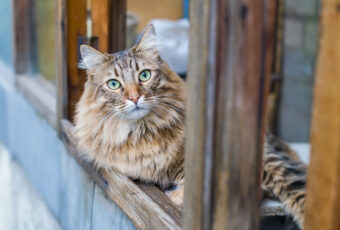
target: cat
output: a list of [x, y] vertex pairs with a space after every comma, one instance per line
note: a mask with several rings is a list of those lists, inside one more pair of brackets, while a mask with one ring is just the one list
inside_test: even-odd
[[[157, 39], [154, 27], [150, 25], [145, 29], [140, 41], [131, 48], [114, 54], [102, 53], [86, 45], [80, 47], [82, 58], [81, 66], [87, 70], [88, 76], [83, 93], [76, 107], [74, 134], [77, 140], [80, 151], [86, 159], [93, 162], [98, 167], [115, 169], [131, 178], [158, 185], [177, 205], [181, 206], [183, 201], [184, 185], [184, 161], [185, 119], [184, 115], [186, 96], [186, 84], [167, 64], [159, 55]], [[305, 166], [288, 148], [285, 144], [269, 134], [267, 135], [264, 151], [264, 170], [262, 186], [263, 190], [279, 198], [285, 206], [288, 213], [292, 214], [296, 221], [302, 227], [305, 195]]]

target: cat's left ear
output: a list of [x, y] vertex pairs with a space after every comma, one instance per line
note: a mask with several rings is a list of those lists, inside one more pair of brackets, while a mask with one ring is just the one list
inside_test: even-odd
[[79, 63], [79, 68], [86, 69], [92, 69], [98, 65], [105, 62], [107, 60], [107, 56], [106, 55], [91, 47], [87, 45], [81, 45], [80, 48], [82, 59], [81, 63]]
[[144, 29], [142, 37], [140, 40], [133, 48], [136, 52], [141, 52], [143, 55], [151, 57], [158, 57], [158, 45], [156, 33], [154, 26], [151, 24], [150, 24]]

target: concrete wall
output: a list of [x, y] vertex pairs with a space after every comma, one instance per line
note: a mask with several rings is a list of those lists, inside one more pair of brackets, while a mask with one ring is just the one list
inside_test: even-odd
[[[62, 229], [78, 230], [111, 229], [136, 229], [126, 216], [111, 200], [107, 199], [98, 186], [90, 179], [88, 175], [68, 153], [59, 139], [55, 130], [41, 117], [39, 117], [32, 105], [17, 91], [14, 85], [12, 70], [0, 60], [0, 140], [10, 152], [12, 158], [18, 163], [37, 192], [45, 203], [51, 214], [60, 225]], [[5, 205], [0, 202], [0, 206]]]
[[304, 142], [309, 140], [313, 88], [314, 76], [314, 68], [317, 51], [318, 25], [319, 9], [319, 0], [285, 0], [284, 43], [283, 83], [282, 88], [278, 124], [278, 134], [285, 139], [289, 141], [300, 142]]

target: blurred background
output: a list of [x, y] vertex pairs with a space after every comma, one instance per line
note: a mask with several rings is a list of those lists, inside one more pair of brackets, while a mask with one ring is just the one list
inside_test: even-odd
[[[58, 71], [57, 52], [62, 48], [57, 45], [56, 20], [58, 12], [56, 8], [59, 1], [53, 0], [0, 0], [0, 182], [0, 230], [15, 229], [91, 229], [101, 229], [122, 226], [126, 229], [134, 229], [133, 225], [114, 203], [110, 203], [102, 192], [67, 152], [58, 135], [57, 108], [60, 86], [56, 78]], [[270, 127], [275, 134], [291, 143], [301, 154], [304, 159], [308, 162], [309, 152], [309, 142], [315, 63], [318, 47], [319, 0], [280, 0], [276, 25], [276, 38], [270, 100]], [[155, 25], [160, 45], [160, 54], [181, 77], [186, 78], [189, 37], [189, 0], [127, 0], [126, 33], [126, 47], [132, 46], [145, 26], [151, 22]], [[86, 17], [86, 37], [94, 37], [95, 31], [92, 27], [91, 15], [100, 13], [91, 11], [91, 1], [87, 0]], [[268, 222], [271, 226], [289, 224], [284, 217], [277, 217], [276, 221], [266, 219], [263, 223], [263, 230]]]

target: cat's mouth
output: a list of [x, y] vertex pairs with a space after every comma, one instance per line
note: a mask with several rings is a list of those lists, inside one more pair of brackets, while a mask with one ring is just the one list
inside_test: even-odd
[[151, 110], [147, 108], [139, 105], [136, 105], [128, 111], [125, 116], [126, 118], [135, 120], [140, 119], [146, 116], [150, 111]]

